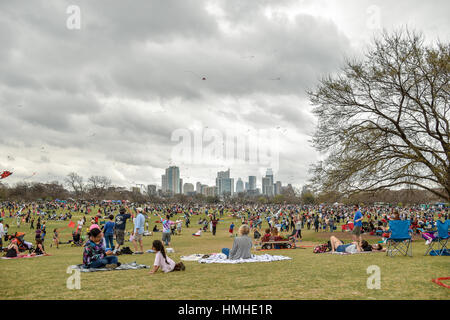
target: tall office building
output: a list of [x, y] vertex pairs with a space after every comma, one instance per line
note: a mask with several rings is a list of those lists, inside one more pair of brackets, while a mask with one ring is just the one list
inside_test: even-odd
[[[165, 173], [166, 174], [162, 176], [162, 188], [163, 192], [169, 192], [173, 194], [177, 194], [181, 193], [180, 180], [180, 172], [178, 167], [174, 166], [170, 166], [170, 167], [166, 169]], [[165, 182], [166, 184], [166, 189], [165, 186]]]
[[196, 190], [195, 190], [197, 194], [201, 194], [201, 192], [202, 184], [199, 182], [197, 182], [196, 185]]
[[274, 191], [273, 174], [272, 169], [267, 169], [266, 174], [266, 176], [262, 178], [262, 193], [265, 195], [269, 196], [273, 196], [274, 195]]
[[191, 183], [184, 183], [183, 188], [183, 194], [188, 195], [192, 194], [194, 191], [194, 185]]
[[236, 193], [239, 193], [244, 192], [244, 185], [242, 180], [240, 179], [242, 178], [238, 178], [237, 182], [236, 183]]
[[162, 184], [161, 191], [164, 193], [168, 192], [168, 184], [167, 177], [164, 173], [162, 176]]
[[248, 191], [249, 189], [249, 183], [247, 182], [245, 182], [245, 191]]
[[281, 181], [277, 181], [274, 185], [274, 194], [277, 195], [281, 194], [282, 192], [281, 193], [282, 189], [282, 186]]
[[230, 177], [230, 169], [226, 170], [228, 171], [219, 171], [217, 175], [216, 182], [217, 192], [219, 196], [227, 194], [231, 196], [232, 195], [234, 194], [234, 179]]
[[249, 185], [248, 190], [256, 190], [256, 176], [249, 176]]

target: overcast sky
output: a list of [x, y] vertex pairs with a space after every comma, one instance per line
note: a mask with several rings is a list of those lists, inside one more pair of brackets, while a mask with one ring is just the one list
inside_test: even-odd
[[[231, 168], [231, 177], [247, 180], [249, 175], [258, 175], [258, 186], [268, 163], [230, 163], [220, 157], [208, 164], [171, 157], [178, 142], [171, 140], [172, 134], [181, 128], [193, 135], [216, 128], [225, 138], [227, 130], [242, 132], [239, 139], [246, 139], [264, 129], [278, 132], [278, 158], [274, 167], [275, 180], [300, 186], [308, 180], [308, 167], [320, 158], [309, 142], [316, 124], [305, 91], [314, 87], [320, 77], [337, 71], [345, 56], [357, 57], [381, 28], [390, 30], [406, 25], [421, 31], [428, 41], [448, 41], [450, 2], [446, 0], [432, 1], [292, 0], [165, 0], [125, 1], [0, 0], [0, 107], [2, 119], [0, 130], [0, 170], [15, 171], [5, 182], [62, 180], [72, 170], [87, 178], [92, 175], [110, 176], [114, 184], [130, 187], [134, 183], [161, 185], [161, 176], [168, 165], [178, 165], [184, 182], [214, 184], [217, 171]], [[66, 21], [74, 16], [66, 10], [71, 4], [80, 7], [80, 29], [69, 29]], [[272, 148], [274, 142], [259, 137], [259, 148], [265, 143]]]

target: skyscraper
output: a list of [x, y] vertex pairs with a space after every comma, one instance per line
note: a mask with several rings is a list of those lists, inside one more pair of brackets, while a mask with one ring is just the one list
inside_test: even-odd
[[234, 179], [230, 177], [230, 169], [226, 170], [228, 171], [219, 171], [217, 174], [216, 182], [217, 192], [219, 196], [227, 194], [231, 196], [232, 195], [234, 194]]
[[183, 188], [183, 194], [188, 195], [192, 194], [194, 191], [194, 185], [191, 183], [184, 183]]
[[265, 195], [269, 196], [273, 196], [274, 195], [274, 191], [273, 174], [272, 169], [268, 168], [266, 172], [266, 176], [262, 178], [262, 193]]
[[281, 194], [282, 186], [281, 181], [277, 181], [274, 185], [274, 194], [276, 195]]
[[256, 176], [249, 176], [249, 185], [248, 190], [256, 190]]
[[169, 192], [168, 191], [168, 184], [167, 177], [164, 173], [162, 176], [162, 185], [161, 189], [163, 193]]
[[196, 185], [196, 190], [195, 190], [197, 194], [201, 194], [201, 192], [202, 184], [199, 182], [197, 182]]
[[244, 191], [244, 185], [242, 180], [240, 179], [242, 178], [238, 178], [238, 179], [236, 183], [236, 193], [239, 193]]
[[[166, 174], [162, 176], [162, 183], [163, 187], [162, 188], [163, 192], [169, 192], [173, 194], [177, 194], [181, 193], [180, 182], [180, 175], [179, 168], [175, 166], [170, 166], [170, 167], [166, 169], [165, 173]], [[165, 189], [164, 186], [165, 181], [167, 183], [167, 187]]]

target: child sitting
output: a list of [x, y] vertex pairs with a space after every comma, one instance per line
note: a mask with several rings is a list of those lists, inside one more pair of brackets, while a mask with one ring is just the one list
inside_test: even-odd
[[17, 239], [12, 239], [11, 243], [9, 244], [7, 248], [7, 252], [5, 256], [10, 258], [17, 257], [19, 253], [19, 250], [17, 244]]
[[265, 233], [261, 240], [261, 242], [268, 242], [270, 239], [271, 235], [270, 228], [267, 228], [265, 231]]
[[43, 240], [41, 239], [36, 239], [36, 247], [34, 251], [33, 255], [42, 255], [46, 254], [43, 245]]
[[88, 233], [89, 239], [86, 243], [84, 247], [83, 256], [83, 263], [86, 268], [100, 268], [105, 267], [109, 269], [113, 269], [120, 265], [117, 256], [114, 256], [111, 250], [106, 251], [103, 241], [103, 234], [100, 229], [96, 228], [92, 228]]
[[185, 270], [185, 266], [184, 266], [183, 262], [176, 263], [170, 258], [166, 255], [163, 244], [160, 240], [154, 240], [152, 246], [152, 250], [156, 251], [156, 254], [153, 269], [148, 273], [152, 274], [156, 273], [160, 268], [164, 273], [175, 271]]
[[195, 236], [201, 236], [202, 230], [202, 228], [201, 228], [195, 233], [191, 235]]

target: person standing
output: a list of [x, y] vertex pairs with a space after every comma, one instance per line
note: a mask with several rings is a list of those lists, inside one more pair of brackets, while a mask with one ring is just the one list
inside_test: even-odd
[[355, 212], [353, 224], [354, 224], [354, 227], [352, 233], [353, 241], [357, 241], [361, 242], [362, 240], [361, 231], [362, 225], [363, 215], [360, 210], [358, 206], [355, 206], [354, 208]]
[[3, 218], [0, 217], [0, 249], [2, 249], [3, 245], [3, 237], [5, 236], [4, 227], [2, 221], [3, 223]]
[[117, 252], [120, 248], [120, 246], [124, 244], [124, 235], [126, 227], [126, 220], [130, 218], [131, 218], [131, 214], [127, 213], [126, 212], [125, 208], [121, 208], [118, 215], [116, 216], [115, 221], [114, 232], [116, 239], [117, 244], [118, 244], [114, 251], [115, 252]]
[[162, 236], [162, 240], [166, 246], [168, 246], [170, 245], [171, 235], [171, 225], [170, 216], [168, 215], [167, 214], [166, 219], [163, 219], [160, 215], [160, 220], [162, 224], [163, 229]]
[[111, 249], [112, 250], [114, 249], [114, 245], [113, 241], [114, 235], [114, 230], [115, 224], [113, 221], [114, 217], [113, 214], [110, 214], [108, 218], [109, 218], [110, 221], [106, 222], [106, 223], [103, 230], [104, 230], [104, 236], [106, 243], [106, 247]]
[[295, 238], [298, 239], [302, 239], [301, 231], [302, 225], [302, 223], [300, 219], [298, 219], [295, 224]]
[[[143, 214], [143, 209], [141, 208], [137, 208], [136, 211], [137, 211], [137, 215], [134, 222], [133, 238], [133, 242], [135, 250], [134, 254], [143, 254], [143, 237], [145, 221], [145, 218]], [[140, 251], [138, 251], [138, 247], [137, 245], [139, 242]]]
[[216, 231], [217, 225], [219, 221], [215, 216], [214, 216], [211, 221], [212, 227], [212, 235], [214, 236], [216, 235]]

